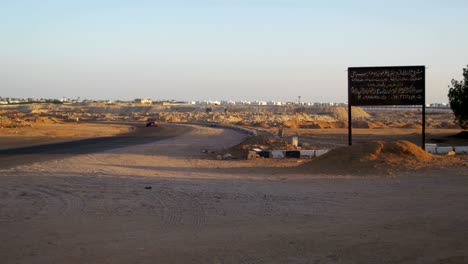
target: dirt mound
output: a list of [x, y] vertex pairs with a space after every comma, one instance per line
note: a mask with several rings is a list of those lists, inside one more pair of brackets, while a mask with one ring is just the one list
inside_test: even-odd
[[166, 122], [173, 123], [181, 122], [181, 120], [178, 116], [172, 115], [174, 116], [170, 116], [166, 121]]
[[48, 114], [50, 111], [46, 109], [34, 109], [30, 111], [30, 114]]
[[49, 118], [45, 117], [36, 117], [38, 118], [34, 118], [35, 123], [43, 123], [48, 124], [53, 123]]
[[28, 120], [34, 121], [36, 123], [50, 124], [61, 123], [63, 122], [63, 119], [55, 117], [34, 117], [32, 118], [28, 118]]
[[282, 123], [282, 126], [288, 128], [296, 128], [294, 129], [301, 127], [302, 123], [302, 122], [299, 121], [294, 119], [295, 120], [289, 120]]
[[225, 122], [228, 123], [235, 123], [243, 121], [241, 120], [243, 119], [236, 115], [230, 115], [226, 117]]
[[15, 114], [14, 114], [10, 116], [0, 116], [0, 128], [15, 128], [26, 127], [30, 127], [32, 126], [31, 123], [24, 119], [21, 115]]
[[392, 121], [394, 122], [388, 122], [387, 125], [388, 127], [393, 128], [401, 128], [408, 125], [406, 122], [396, 121]]
[[64, 120], [60, 118], [54, 117], [50, 117], [50, 120], [56, 123], [60, 123], [64, 122]]
[[289, 120], [282, 123], [283, 127], [295, 129], [299, 128], [306, 129], [326, 129], [343, 128], [347, 128], [347, 123], [343, 121], [320, 121], [322, 120], [307, 121]]
[[262, 128], [267, 129], [271, 127], [266, 123], [262, 122], [256, 122], [251, 124], [250, 125], [250, 126]]
[[312, 122], [311, 122], [308, 127], [304, 127], [304, 128], [308, 128], [321, 129], [334, 128], [334, 123], [322, 121], [317, 121], [319, 120]]
[[441, 128], [454, 129], [461, 128], [458, 125], [453, 122], [452, 122], [445, 121], [441, 122], [439, 126]]
[[347, 122], [341, 121], [336, 121], [332, 122], [322, 121], [317, 120], [315, 121], [310, 123], [309, 126], [305, 127], [301, 127], [303, 128], [307, 128], [324, 129], [344, 128], [345, 128], [349, 127], [348, 126]]
[[421, 129], [422, 127], [422, 125], [418, 124], [411, 123], [404, 125], [400, 128], [415, 129]]
[[[348, 120], [348, 108], [346, 107], [324, 107], [321, 111], [322, 114], [327, 114], [339, 120]], [[370, 117], [370, 115], [360, 107], [352, 107], [351, 111], [353, 119], [368, 118]]]
[[377, 121], [372, 123], [375, 125], [375, 128], [388, 128], [388, 126], [386, 126], [383, 122]]
[[389, 174], [403, 170], [416, 169], [429, 164], [436, 157], [422, 150], [419, 146], [407, 141], [397, 141], [391, 142], [375, 141], [369, 143], [335, 149], [324, 155], [312, 161], [301, 166], [302, 169], [316, 173], [350, 175]]
[[378, 128], [380, 127], [379, 125], [372, 122], [365, 121], [359, 120], [352, 122], [352, 126], [355, 128], [359, 128], [370, 129]]

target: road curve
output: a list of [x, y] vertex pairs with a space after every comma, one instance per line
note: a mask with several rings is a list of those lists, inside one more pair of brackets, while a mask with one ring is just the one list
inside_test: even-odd
[[70, 155], [95, 153], [117, 148], [142, 144], [158, 141], [181, 135], [189, 132], [192, 128], [188, 126], [180, 125], [163, 124], [156, 127], [145, 127], [138, 123], [135, 130], [131, 132], [111, 137], [103, 137], [86, 139], [56, 143], [17, 148], [13, 149], [0, 150], [0, 168], [9, 168], [30, 163], [62, 158]]

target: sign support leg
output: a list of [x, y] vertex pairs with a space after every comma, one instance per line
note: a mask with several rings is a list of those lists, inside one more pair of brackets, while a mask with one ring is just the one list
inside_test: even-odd
[[422, 149], [425, 150], [426, 135], [425, 130], [426, 126], [425, 117], [426, 113], [426, 109], [425, 102], [422, 106]]
[[423, 89], [422, 108], [422, 148], [425, 152], [426, 132], [425, 134], [426, 124], [426, 118], [425, 120], [426, 114], [426, 101], [425, 94], [426, 96], [425, 90], [425, 86], [426, 78], [425, 69], [424, 67], [423, 74], [423, 85], [424, 89]]
[[350, 147], [352, 144], [352, 120], [351, 107], [352, 107], [348, 102], [348, 143]]

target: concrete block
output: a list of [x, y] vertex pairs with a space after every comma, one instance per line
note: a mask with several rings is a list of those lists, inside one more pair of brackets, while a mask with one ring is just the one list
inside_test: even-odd
[[328, 149], [323, 149], [319, 150], [316, 150], [315, 153], [316, 157], [318, 157], [327, 153], [331, 150]]
[[260, 157], [265, 158], [270, 158], [270, 151], [263, 150], [257, 153]]
[[272, 150], [271, 153], [271, 157], [276, 159], [280, 159], [285, 158], [285, 152], [281, 150]]
[[300, 150], [300, 154], [301, 158], [310, 158], [315, 157], [315, 150]]
[[425, 148], [426, 152], [433, 154], [436, 154], [437, 152], [437, 147], [428, 147], [427, 144]]
[[291, 150], [293, 151], [286, 151], [285, 153], [285, 157], [288, 158], [300, 158], [300, 151], [296, 150]]
[[437, 147], [436, 149], [436, 153], [439, 154], [447, 154], [451, 151], [453, 151], [453, 147]]
[[468, 153], [468, 146], [456, 146], [454, 147], [455, 153], [460, 154]]

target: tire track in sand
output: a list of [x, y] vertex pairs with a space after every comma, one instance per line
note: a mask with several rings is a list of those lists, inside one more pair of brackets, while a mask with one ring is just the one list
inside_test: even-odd
[[74, 213], [81, 213], [85, 206], [85, 202], [80, 196], [76, 195], [71, 192], [48, 186], [34, 185], [21, 185], [17, 186], [4, 186], [2, 191], [0, 194], [0, 223], [7, 223], [28, 221], [40, 217], [48, 217], [62, 215], [70, 215]]
[[[125, 180], [120, 182], [110, 182], [116, 179], [90, 178], [82, 178], [72, 182], [77, 192], [85, 192], [80, 195], [74, 195], [81, 198], [83, 202], [80, 211], [85, 214], [104, 217], [108, 216], [137, 217], [152, 217], [156, 220], [155, 224], [160, 226], [162, 230], [168, 231], [181, 228], [189, 228], [198, 231], [202, 229], [206, 220], [206, 215], [204, 207], [194, 195], [187, 191], [177, 190], [166, 184], [162, 184], [158, 182], [126, 182]], [[149, 185], [152, 189], [144, 189]]]

